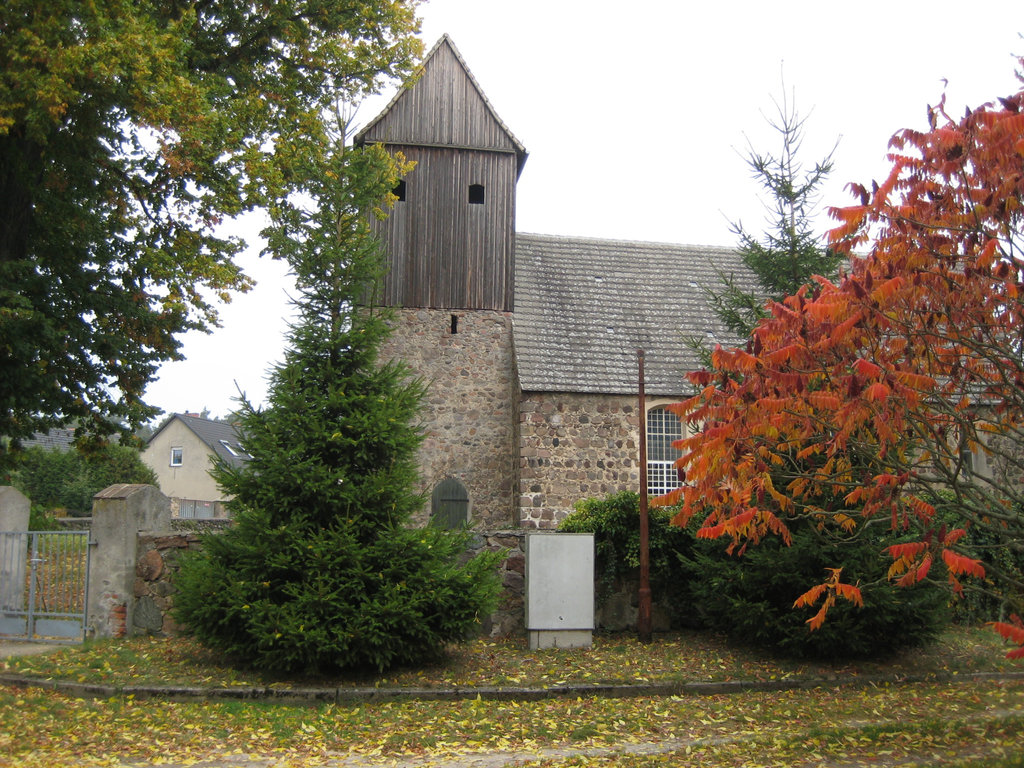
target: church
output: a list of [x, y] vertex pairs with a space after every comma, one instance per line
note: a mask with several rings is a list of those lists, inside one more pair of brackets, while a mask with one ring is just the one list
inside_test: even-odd
[[[745, 268], [734, 249], [520, 233], [515, 230], [516, 185], [528, 156], [524, 147], [496, 113], [449, 36], [443, 36], [427, 55], [418, 76], [354, 137], [357, 144], [380, 143], [417, 164], [395, 190], [398, 199], [387, 219], [374, 223], [389, 259], [381, 303], [394, 309], [394, 332], [381, 354], [406, 361], [429, 387], [422, 414], [421, 477], [429, 504], [422, 515], [448, 527], [466, 524], [478, 529], [554, 528], [578, 500], [638, 487], [643, 476], [651, 494], [663, 494], [678, 484], [673, 443], [686, 428], [664, 407], [687, 396], [685, 373], [700, 366], [686, 339], [698, 337], [711, 344], [736, 342], [709, 309], [704, 287], [717, 285], [721, 274], [746, 275]], [[638, 349], [644, 351], [646, 414], [639, 413]], [[647, 424], [647, 467], [639, 466], [640, 418]]]

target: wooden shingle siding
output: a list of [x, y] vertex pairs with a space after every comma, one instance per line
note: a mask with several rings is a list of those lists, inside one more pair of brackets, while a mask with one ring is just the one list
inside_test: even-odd
[[[399, 146], [395, 147], [418, 164], [406, 179], [406, 202], [396, 203], [389, 217], [374, 224], [389, 253], [390, 270], [386, 278], [383, 301], [386, 305], [408, 307], [512, 310], [514, 279], [513, 247], [515, 166], [514, 154]], [[481, 184], [486, 192], [484, 205], [468, 203], [469, 185]]]
[[[386, 109], [356, 136], [357, 143], [382, 142], [391, 152], [401, 152], [417, 165], [405, 180], [405, 201], [396, 204], [389, 218], [374, 225], [388, 251], [389, 269], [382, 298], [385, 305], [411, 308], [513, 310], [514, 270], [515, 185], [526, 156], [525, 150], [499, 119], [447, 35], [429, 52], [418, 79], [398, 93]], [[483, 204], [469, 202], [471, 186], [479, 186], [474, 197], [483, 197]]]

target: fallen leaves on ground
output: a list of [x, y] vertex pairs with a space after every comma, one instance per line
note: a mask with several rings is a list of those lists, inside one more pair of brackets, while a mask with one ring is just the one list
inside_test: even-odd
[[[81, 699], [37, 688], [0, 687], [0, 765], [47, 766], [191, 765], [199, 761], [242, 762], [252, 756], [265, 765], [317, 765], [354, 755], [370, 760], [406, 760], [426, 767], [456, 755], [517, 754], [518, 766], [532, 754], [546, 757], [535, 766], [613, 765], [628, 768], [675, 765], [883, 765], [961, 761], [974, 767], [983, 756], [1004, 767], [1000, 752], [1024, 741], [1024, 682], [932, 682], [888, 686], [842, 687], [698, 697], [562, 698], [533, 701], [403, 701], [344, 706], [292, 706], [259, 701], [176, 702], [119, 697], [107, 700]], [[666, 635], [647, 646], [626, 635], [598, 635], [591, 649], [530, 651], [522, 640], [477, 640], [451, 649], [445, 661], [427, 669], [313, 680], [279, 680], [232, 668], [225, 660], [184, 638], [101, 641], [37, 656], [0, 661], [0, 669], [38, 677], [115, 685], [184, 685], [217, 687], [250, 685], [419, 687], [480, 686], [532, 687], [565, 684], [787, 679], [796, 677], [841, 678], [862, 675], [926, 678], [929, 674], [1021, 669], [1005, 660], [997, 638], [983, 630], [955, 629], [931, 647], [907, 651], [891, 659], [837, 664], [791, 662], [736, 648], [718, 638], [697, 632]]]
[[[970, 750], [991, 755], [1024, 739], [1024, 683], [964, 683], [782, 691], [701, 697], [589, 698], [524, 701], [397, 702], [344, 706], [299, 707], [255, 702], [140, 702], [129, 698], [86, 700], [38, 689], [0, 688], [0, 756], [0, 764], [31, 767], [61, 764], [104, 766], [170, 763], [180, 765], [232, 756], [251, 756], [312, 766], [346, 755], [413, 757], [535, 750], [554, 747], [574, 749], [614, 747], [614, 758], [579, 755], [537, 765], [613, 764], [627, 766], [704, 764], [725, 765], [841, 765], [843, 760], [875, 755], [887, 766], [902, 755], [932, 755], [933, 761]], [[668, 745], [667, 753], [629, 755], [631, 745]]]

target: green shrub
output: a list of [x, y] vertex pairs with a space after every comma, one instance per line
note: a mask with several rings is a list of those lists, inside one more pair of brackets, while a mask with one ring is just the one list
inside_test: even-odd
[[74, 449], [66, 451], [51, 450], [36, 446], [28, 448], [19, 454], [18, 464], [12, 482], [32, 503], [47, 511], [59, 511], [63, 515], [84, 516], [91, 514], [93, 496], [108, 486], [119, 483], [157, 484], [155, 474], [142, 460], [138, 450], [130, 446], [107, 445], [83, 454]]
[[186, 621], [203, 643], [229, 655], [237, 663], [279, 673], [315, 674], [335, 670], [383, 670], [396, 666], [420, 664], [439, 658], [448, 642], [462, 640], [481, 617], [480, 609], [494, 603], [498, 586], [495, 574], [497, 552], [476, 557], [463, 566], [455, 565], [464, 554], [468, 532], [395, 527], [380, 531], [381, 535], [360, 542], [345, 526], [284, 525], [271, 529], [248, 521], [219, 535], [206, 536], [203, 554], [185, 556], [176, 579], [176, 615]]
[[58, 524], [55, 515], [38, 505], [32, 504], [30, 507], [30, 513], [28, 526], [28, 530], [33, 531], [52, 531], [57, 529]]
[[[726, 554], [727, 542], [720, 540], [694, 540], [692, 556], [684, 557], [685, 581], [694, 610], [705, 626], [739, 641], [795, 657], [838, 659], [877, 655], [925, 642], [941, 631], [948, 621], [948, 591], [938, 585], [925, 583], [902, 589], [885, 579], [891, 560], [882, 550], [898, 538], [888, 533], [875, 534], [867, 528], [857, 540], [820, 530], [808, 520], [791, 523], [792, 545], [787, 547], [777, 537], [769, 537], [738, 556]], [[811, 631], [806, 622], [818, 609], [794, 608], [794, 600], [812, 586], [827, 580], [828, 568], [842, 566], [842, 581], [861, 585], [864, 607], [839, 599], [820, 629]]]
[[[598, 602], [604, 602], [627, 579], [634, 576], [639, 564], [640, 543], [639, 528], [639, 495], [632, 491], [621, 491], [601, 499], [591, 498], [577, 502], [573, 511], [559, 524], [559, 531], [595, 533], [595, 565]], [[650, 507], [648, 513], [650, 583], [653, 597], [669, 609], [675, 623], [684, 618], [685, 603], [681, 600], [683, 572], [678, 555], [688, 552], [693, 537], [686, 531], [670, 523], [675, 510], [663, 507]]]

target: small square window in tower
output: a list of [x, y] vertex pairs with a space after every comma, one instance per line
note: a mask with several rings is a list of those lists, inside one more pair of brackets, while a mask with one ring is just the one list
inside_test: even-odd
[[431, 524], [438, 527], [448, 529], [456, 529], [465, 526], [469, 520], [469, 497], [465, 486], [458, 480], [454, 478], [447, 478], [436, 486], [431, 497]]
[[475, 205], [483, 205], [485, 202], [485, 190], [483, 185], [479, 184], [470, 184], [468, 192], [468, 203]]

